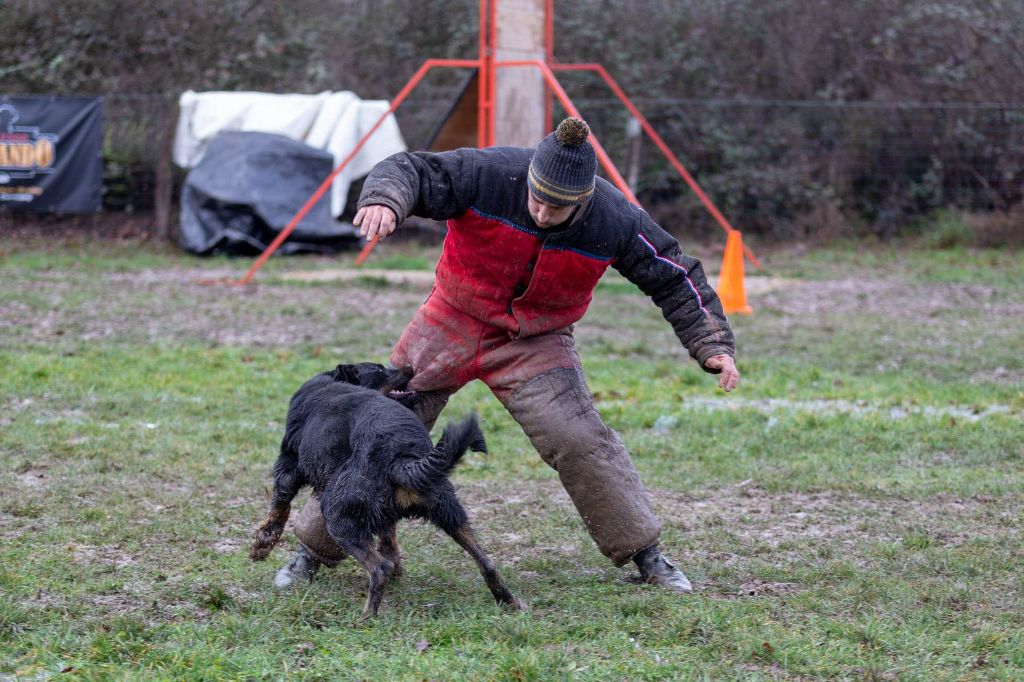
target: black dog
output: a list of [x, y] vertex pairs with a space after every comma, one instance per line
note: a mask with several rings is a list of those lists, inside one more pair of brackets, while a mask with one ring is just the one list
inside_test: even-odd
[[311, 485], [320, 500], [327, 531], [342, 550], [356, 559], [369, 574], [369, 589], [362, 616], [376, 615], [389, 578], [397, 573], [399, 556], [395, 533], [396, 521], [409, 517], [426, 518], [453, 538], [475, 560], [495, 600], [518, 610], [525, 605], [509, 591], [491, 560], [476, 543], [465, 512], [447, 476], [468, 448], [486, 452], [486, 445], [475, 415], [446, 428], [436, 447], [430, 442], [428, 431], [409, 408], [399, 403], [415, 404], [416, 394], [402, 391], [410, 376], [369, 362], [355, 365], [341, 365], [306, 382], [291, 399], [281, 451], [274, 470], [275, 487], [268, 517], [256, 531], [249, 557], [257, 561], [266, 558], [280, 538], [290, 512], [290, 504], [301, 487]]

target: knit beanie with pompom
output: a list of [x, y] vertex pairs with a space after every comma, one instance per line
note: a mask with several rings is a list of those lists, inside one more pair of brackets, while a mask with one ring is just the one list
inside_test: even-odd
[[594, 150], [588, 139], [590, 131], [588, 125], [582, 120], [571, 117], [562, 121], [555, 131], [542, 140], [532, 158], [528, 174], [530, 192], [540, 201], [559, 206], [578, 205], [587, 200], [594, 191], [597, 162]]

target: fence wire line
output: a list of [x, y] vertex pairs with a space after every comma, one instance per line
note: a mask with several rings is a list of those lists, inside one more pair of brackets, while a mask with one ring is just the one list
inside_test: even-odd
[[[945, 206], [977, 210], [1003, 209], [1020, 202], [1024, 189], [1024, 105], [983, 102], [911, 102], [716, 99], [639, 97], [635, 101], [648, 119], [711, 195], [735, 220], [761, 232], [825, 201], [874, 221], [879, 214], [913, 214]], [[177, 118], [177, 97], [150, 93], [124, 93], [104, 97], [105, 205], [111, 210], [145, 210], [152, 206], [153, 177], [159, 159], [160, 126], [173, 126]], [[573, 99], [622, 169], [626, 162], [628, 113], [613, 97], [578, 97]], [[395, 115], [410, 148], [421, 148], [448, 107], [455, 88], [432, 87], [423, 96], [407, 100]], [[691, 200], [666, 162], [647, 144], [643, 146], [638, 189], [645, 204], [667, 202], [690, 206]], [[176, 171], [177, 185], [184, 174]]]
[[[644, 103], [656, 105], [679, 104], [697, 106], [807, 107], [836, 108], [905, 108], [940, 109], [1024, 109], [1024, 102], [977, 102], [965, 101], [935, 102], [904, 100], [845, 100], [841, 101], [821, 100], [750, 99], [744, 98], [686, 98], [631, 96], [633, 103]], [[156, 93], [117, 93], [104, 96], [109, 100], [119, 99], [127, 100], [178, 101], [178, 95], [168, 95]], [[574, 98], [576, 104], [618, 104], [618, 99], [611, 97], [591, 98]], [[434, 98], [411, 96], [404, 101], [408, 103], [433, 103]], [[448, 88], [437, 87], [438, 90], [448, 90]], [[304, 94], [319, 94], [313, 92]]]
[[[873, 101], [869, 100], [857, 101], [790, 100], [753, 99], [683, 98], [642, 97], [631, 98], [636, 105], [669, 106], [673, 105], [714, 107], [795, 108], [850, 109], [941, 109], [964, 110], [1013, 109], [1024, 110], [1024, 103], [970, 102]], [[574, 100], [578, 105], [613, 105], [618, 104], [617, 98], [578, 98]]]

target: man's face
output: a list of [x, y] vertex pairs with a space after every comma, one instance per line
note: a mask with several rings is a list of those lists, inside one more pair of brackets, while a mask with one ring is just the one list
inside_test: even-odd
[[535, 198], [532, 192], [528, 192], [528, 209], [532, 219], [537, 226], [542, 229], [546, 229], [560, 225], [568, 220], [576, 206], [575, 205], [565, 206], [560, 206], [547, 203]]

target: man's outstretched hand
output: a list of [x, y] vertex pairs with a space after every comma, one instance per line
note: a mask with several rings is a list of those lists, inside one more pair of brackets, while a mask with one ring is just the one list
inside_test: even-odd
[[735, 388], [739, 380], [740, 376], [735, 364], [734, 360], [731, 356], [722, 354], [714, 356], [705, 361], [705, 366], [712, 369], [717, 369], [721, 370], [718, 383], [719, 387], [728, 392]]
[[382, 205], [369, 205], [359, 209], [353, 220], [353, 225], [359, 228], [360, 236], [365, 237], [367, 241], [372, 241], [376, 236], [381, 242], [397, 228], [397, 216], [389, 207]]

